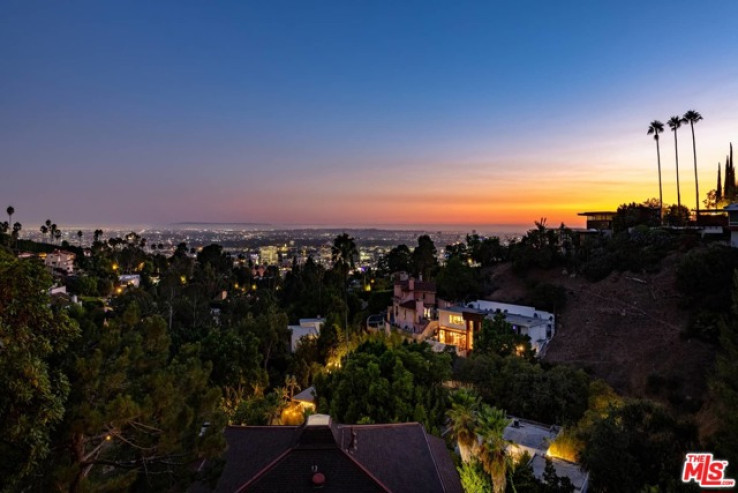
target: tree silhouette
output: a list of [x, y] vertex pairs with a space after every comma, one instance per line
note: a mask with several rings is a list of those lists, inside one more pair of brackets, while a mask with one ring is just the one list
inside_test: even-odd
[[12, 215], [14, 214], [15, 210], [13, 206], [11, 205], [12, 206], [8, 206], [6, 210], [8, 217], [8, 224], [13, 224], [12, 221]]
[[653, 120], [649, 126], [648, 130], [647, 135], [654, 134], [654, 138], [656, 142], [657, 150], [657, 158], [659, 181], [659, 204], [660, 212], [659, 217], [662, 218], [663, 204], [662, 181], [660, 159], [659, 134], [664, 132], [664, 124], [657, 120]]
[[49, 230], [47, 226], [45, 225], [41, 225], [40, 230], [41, 234], [42, 233], [44, 240], [45, 243], [46, 241], [46, 235], [48, 234]]
[[684, 122], [688, 122], [690, 124], [692, 136], [693, 144], [694, 167], [695, 175], [696, 208], [695, 211], [697, 215], [699, 212], [699, 196], [698, 177], [697, 166], [696, 147], [694, 129], [694, 124], [702, 120], [704, 118], [698, 112], [693, 110], [689, 110], [684, 114], [683, 119]]
[[13, 240], [14, 248], [17, 247], [17, 243], [22, 226], [20, 222], [16, 222], [13, 224], [12, 231], [12, 236]]
[[343, 233], [335, 238], [331, 250], [331, 256], [334, 267], [343, 275], [344, 279], [347, 278], [349, 270], [354, 268], [355, 263], [354, 259], [358, 256], [358, 251], [355, 243], [354, 238], [350, 237], [347, 233]]
[[680, 185], [679, 180], [678, 157], [677, 131], [680, 127], [682, 123], [686, 123], [684, 119], [678, 116], [672, 116], [667, 123], [671, 129], [674, 133], [675, 145], [675, 158], [676, 166], [677, 188], [677, 192], [678, 206], [681, 210], [681, 204]]

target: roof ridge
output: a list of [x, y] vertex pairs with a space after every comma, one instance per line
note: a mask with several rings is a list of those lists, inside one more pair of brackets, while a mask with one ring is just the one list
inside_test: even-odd
[[342, 429], [345, 428], [353, 428], [358, 427], [359, 429], [366, 428], [395, 427], [404, 426], [419, 425], [422, 427], [422, 423], [415, 421], [410, 422], [386, 423], [355, 424], [339, 424], [338, 427]]
[[339, 451], [344, 455], [358, 467], [384, 491], [388, 493], [392, 491], [370, 472], [366, 467], [353, 457], [347, 451], [343, 449], [343, 445], [342, 442], [340, 448], [339, 446]]
[[435, 455], [433, 451], [432, 447], [428, 439], [429, 434], [428, 434], [423, 426], [423, 436], [428, 449], [429, 454], [430, 454], [436, 476], [438, 477], [439, 481], [442, 486], [444, 491], [447, 491], [446, 484], [439, 470]]

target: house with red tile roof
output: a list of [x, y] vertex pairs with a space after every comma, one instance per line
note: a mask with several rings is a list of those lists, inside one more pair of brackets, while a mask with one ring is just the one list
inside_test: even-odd
[[425, 282], [410, 277], [398, 279], [394, 284], [393, 299], [393, 305], [388, 308], [387, 320], [390, 325], [413, 333], [422, 333], [429, 321], [433, 319], [435, 310], [437, 306], [435, 282]]

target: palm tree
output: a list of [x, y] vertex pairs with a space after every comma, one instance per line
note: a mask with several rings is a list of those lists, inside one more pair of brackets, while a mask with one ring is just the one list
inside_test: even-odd
[[84, 233], [80, 230], [78, 230], [77, 235], [79, 242], [79, 246], [81, 249], [83, 234]]
[[13, 224], [12, 221], [12, 215], [14, 214], [15, 210], [13, 206], [12, 205], [7, 207], [6, 211], [8, 215], [8, 223], [9, 225]]
[[493, 488], [496, 493], [503, 493], [506, 487], [507, 475], [508, 470], [511, 466], [511, 459], [506, 451], [508, 443], [503, 437], [504, 431], [510, 421], [505, 416], [504, 411], [488, 406], [483, 406], [479, 413], [477, 431], [481, 438], [479, 449], [479, 457], [486, 472], [493, 478]]
[[452, 408], [445, 413], [450, 420], [450, 429], [452, 436], [456, 438], [461, 458], [464, 463], [468, 463], [472, 457], [472, 453], [477, 443], [476, 427], [477, 415], [480, 405], [480, 398], [472, 391], [462, 388], [456, 392], [451, 396], [452, 402]]
[[680, 127], [682, 123], [686, 123], [684, 119], [678, 116], [672, 116], [667, 123], [671, 129], [674, 133], [675, 143], [675, 154], [676, 170], [677, 182], [678, 206], [678, 210], [681, 210], [681, 204], [680, 187], [679, 180], [678, 157], [677, 131]]
[[664, 132], [664, 124], [657, 120], [653, 120], [649, 126], [648, 130], [647, 135], [654, 134], [654, 138], [656, 142], [657, 148], [657, 158], [659, 181], [659, 196], [660, 220], [662, 219], [663, 213], [663, 204], [662, 181], [660, 161], [660, 157], [659, 134]]
[[696, 149], [694, 129], [694, 124], [702, 120], [703, 118], [699, 112], [693, 110], [689, 110], [684, 114], [683, 119], [685, 122], [689, 122], [691, 128], [693, 143], [694, 168], [695, 174], [696, 207], [696, 213], [698, 216], [699, 210], [699, 198], [698, 177], [697, 166]]
[[58, 241], [60, 241], [62, 235], [61, 231], [57, 228], [55, 228], [54, 235], [55, 239]]
[[294, 396], [295, 389], [300, 387], [299, 386], [295, 375], [287, 375], [285, 378], [285, 387], [289, 394], [289, 400], [291, 403]]
[[46, 236], [49, 231], [48, 227], [45, 225], [41, 225], [40, 230], [43, 236], [44, 240], [45, 243], [46, 241]]

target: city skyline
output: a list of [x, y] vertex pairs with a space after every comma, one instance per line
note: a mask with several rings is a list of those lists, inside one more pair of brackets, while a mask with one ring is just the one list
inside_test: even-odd
[[[546, 217], [549, 225], [581, 226], [584, 221], [575, 214], [658, 196], [655, 141], [645, 134], [649, 123], [694, 109], [705, 117], [695, 128], [702, 198], [714, 185], [717, 168], [738, 132], [738, 71], [734, 64], [738, 48], [731, 35], [738, 8], [733, 3], [629, 2], [608, 5], [528, 3], [518, 5], [417, 3], [276, 2], [267, 4], [156, 2], [121, 6], [78, 1], [70, 5], [9, 2], [2, 7], [0, 45], [6, 75], [0, 79], [0, 144], [3, 149], [0, 197], [16, 209], [19, 221], [30, 224], [52, 216], [58, 224], [161, 224], [185, 221], [362, 226], [381, 225], [522, 225]], [[695, 201], [691, 135], [687, 126], [678, 131], [682, 203], [692, 208]], [[661, 161], [665, 203], [676, 203], [673, 133], [667, 129], [661, 136]]]

